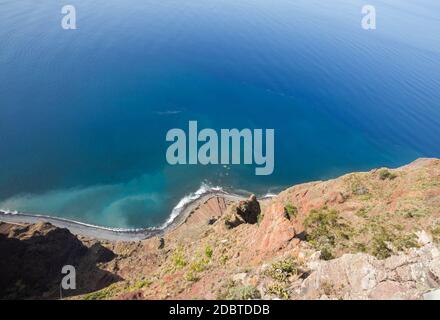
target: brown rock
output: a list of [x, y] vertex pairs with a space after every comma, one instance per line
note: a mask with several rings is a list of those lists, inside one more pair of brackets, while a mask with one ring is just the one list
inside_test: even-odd
[[258, 221], [258, 217], [261, 213], [260, 205], [255, 195], [251, 195], [249, 199], [247, 200], [240, 201], [233, 211], [230, 218], [225, 221], [226, 226], [229, 228], [233, 228], [239, 225], [244, 223], [251, 224], [256, 224]]

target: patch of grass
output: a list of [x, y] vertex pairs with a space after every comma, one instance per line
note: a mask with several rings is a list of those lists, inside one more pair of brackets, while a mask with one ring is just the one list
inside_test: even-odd
[[253, 286], [239, 286], [237, 287], [230, 287], [226, 298], [229, 300], [251, 300], [260, 299], [261, 295], [259, 291]]
[[435, 225], [435, 226], [431, 228], [431, 233], [433, 237], [434, 242], [439, 243], [440, 243], [440, 224], [439, 224]]
[[122, 290], [119, 284], [116, 283], [98, 291], [87, 294], [82, 297], [83, 300], [106, 300], [111, 298], [118, 294]]
[[336, 292], [334, 284], [329, 281], [323, 281], [320, 287], [323, 293], [328, 296], [331, 296], [336, 294]]
[[191, 270], [189, 270], [186, 274], [185, 272], [184, 279], [187, 281], [192, 282], [196, 282], [201, 279], [200, 278], [197, 273]]
[[185, 280], [192, 282], [197, 282], [200, 278], [198, 275], [198, 273], [205, 271], [207, 268], [211, 258], [213, 254], [213, 250], [212, 249], [209, 245], [205, 247], [204, 256], [201, 254], [197, 255], [195, 260], [193, 260], [190, 264], [187, 272], [184, 276]]
[[284, 214], [286, 218], [290, 220], [296, 218], [297, 214], [298, 214], [298, 210], [296, 206], [292, 205], [291, 203], [287, 203], [284, 208]]
[[367, 245], [364, 243], [358, 242], [354, 244], [354, 248], [356, 252], [366, 253], [368, 250]]
[[331, 247], [327, 245], [327, 246], [320, 247], [320, 249], [319, 249], [321, 253], [320, 258], [327, 261], [335, 258], [335, 255]]
[[365, 219], [368, 218], [368, 210], [366, 208], [362, 208], [360, 209], [355, 213], [356, 215], [357, 216]]
[[382, 226], [378, 226], [375, 231], [371, 243], [370, 250], [371, 254], [380, 260], [383, 260], [400, 251], [404, 251], [405, 249], [414, 248], [418, 247], [417, 237], [414, 233], [408, 234], [396, 234]]
[[397, 176], [397, 175], [393, 173], [386, 169], [384, 169], [379, 172], [379, 178], [382, 180], [392, 180], [398, 177]]
[[213, 254], [213, 250], [211, 246], [207, 245], [205, 248], [205, 256], [210, 259], [212, 258]]
[[408, 234], [396, 236], [393, 242], [393, 245], [397, 251], [402, 251], [406, 249], [413, 248], [418, 248], [419, 246], [418, 241], [418, 237], [413, 232], [412, 234]]
[[228, 260], [229, 260], [229, 256], [225, 255], [223, 255], [220, 257], [220, 261], [219, 261], [221, 265], [225, 265]]
[[201, 258], [192, 262], [189, 267], [190, 271], [197, 272], [201, 272], [205, 270], [206, 270], [209, 260], [206, 258]]
[[372, 199], [372, 195], [369, 193], [364, 195], [359, 196], [359, 199], [363, 201], [368, 201]]
[[440, 186], [440, 181], [439, 181], [436, 179], [431, 179], [427, 181], [425, 180], [428, 178], [423, 178], [419, 180], [422, 180], [419, 186], [422, 189], [428, 189], [438, 187]]
[[321, 258], [325, 260], [330, 260], [335, 256], [334, 251], [338, 245], [342, 244], [351, 238], [352, 228], [341, 218], [336, 210], [330, 210], [326, 207], [316, 210], [312, 210], [305, 220], [304, 224], [306, 236], [306, 240], [316, 249], [321, 251]]
[[123, 284], [119, 283], [115, 283], [109, 286], [98, 291], [87, 294], [82, 297], [83, 300], [106, 300], [111, 299], [119, 294], [128, 292], [137, 291], [143, 288], [149, 287], [153, 282], [152, 280], [148, 279], [142, 279], [130, 285], [127, 283]]
[[407, 219], [417, 218], [424, 217], [426, 214], [423, 210], [419, 209], [412, 209], [414, 210], [409, 209], [405, 209], [403, 210], [399, 210], [395, 212], [400, 215]]
[[288, 258], [284, 260], [283, 260], [273, 263], [270, 267], [266, 272], [268, 276], [269, 276], [273, 279], [278, 281], [285, 282], [293, 275], [297, 275], [299, 272], [298, 264], [296, 260], [292, 258]]
[[276, 284], [272, 284], [267, 287], [267, 293], [271, 295], [273, 295], [281, 299], [288, 300], [290, 296], [289, 292], [286, 287], [286, 286], [279, 283], [274, 283]]
[[171, 258], [173, 263], [175, 267], [180, 268], [182, 268], [186, 266], [187, 264], [187, 262], [184, 256], [183, 249], [182, 247], [178, 247], [173, 253], [172, 257]]
[[144, 279], [137, 282], [130, 287], [130, 291], [140, 290], [141, 289], [145, 287], [149, 287], [153, 282], [152, 280], [148, 279]]
[[312, 210], [304, 222], [306, 236], [306, 240], [317, 250], [321, 251], [321, 259], [330, 260], [343, 253], [368, 253], [381, 260], [408, 249], [418, 247], [417, 236], [412, 232], [407, 232], [404, 226], [399, 224], [390, 222], [390, 214], [386, 213], [377, 216], [367, 215], [367, 209], [363, 208], [357, 211], [356, 215], [364, 219], [359, 225], [349, 225], [348, 221], [339, 216], [338, 212], [334, 210], [330, 210], [325, 207], [319, 210]]
[[376, 233], [373, 237], [371, 247], [371, 253], [377, 258], [381, 260], [389, 257], [392, 255], [393, 251], [390, 245], [392, 239], [390, 235], [386, 232], [385, 228], [381, 228], [382, 232], [378, 233]]
[[236, 286], [231, 286], [228, 290], [227, 294], [226, 299], [231, 300], [251, 300], [260, 299], [261, 297], [260, 291], [259, 291], [253, 286], [242, 286], [234, 287]]

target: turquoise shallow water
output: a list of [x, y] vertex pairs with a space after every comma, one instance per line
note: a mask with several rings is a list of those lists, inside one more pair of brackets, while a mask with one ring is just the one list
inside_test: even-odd
[[[412, 1], [406, 0], [368, 1], [377, 8], [377, 31], [365, 31], [360, 26], [362, 1], [351, 0], [329, 1], [246, 0], [202, 1], [198, 0], [160, 1], [82, 0], [68, 1], [77, 8], [78, 30], [66, 31], [60, 28], [62, 4], [58, 1], [0, 1], [0, 208], [60, 216], [94, 224], [113, 227], [141, 227], [162, 225], [183, 197], [196, 191], [204, 184], [234, 190], [245, 190], [263, 194], [300, 182], [334, 177], [347, 172], [370, 169], [379, 166], [399, 166], [422, 156], [440, 157], [440, 2], [433, 0]], [[254, 166], [168, 166], [165, 157], [166, 148], [165, 135], [170, 128], [187, 128], [189, 120], [197, 120], [200, 127], [223, 128], [275, 128], [275, 171], [270, 177], [254, 176]]]

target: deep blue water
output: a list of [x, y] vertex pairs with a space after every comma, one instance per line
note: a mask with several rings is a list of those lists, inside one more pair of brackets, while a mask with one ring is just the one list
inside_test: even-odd
[[[361, 28], [361, 8], [366, 2], [354, 0], [270, 0], [142, 0], [70, 0], [65, 3], [57, 0], [0, 0], [0, 208], [62, 216], [93, 224], [116, 227], [140, 227], [161, 225], [182, 197], [195, 191], [204, 183], [265, 194], [296, 183], [333, 177], [356, 170], [366, 170], [379, 166], [399, 166], [420, 157], [440, 157], [440, 2], [436, 0], [369, 0], [377, 9], [377, 31], [366, 31]], [[197, 120], [200, 127], [223, 128], [275, 128], [275, 172], [268, 177], [254, 176], [254, 166], [169, 166], [165, 160], [167, 130], [175, 127], [186, 128], [189, 120]], [[78, 29], [67, 31], [61, 28], [61, 7], [68, 3], [77, 7]]]

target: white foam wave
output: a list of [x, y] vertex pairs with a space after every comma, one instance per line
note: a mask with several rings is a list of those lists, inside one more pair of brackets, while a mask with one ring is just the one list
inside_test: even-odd
[[222, 191], [224, 190], [220, 187], [214, 187], [210, 186], [207, 184], [203, 183], [199, 189], [197, 191], [190, 194], [182, 198], [178, 203], [173, 209], [169, 217], [165, 223], [160, 227], [161, 229], [165, 228], [173, 222], [180, 214], [185, 207], [192, 202], [211, 192], [217, 192]]
[[277, 194], [272, 193], [268, 193], [266, 194], [261, 198], [272, 198], [277, 196]]
[[15, 210], [4, 209], [0, 208], [0, 212], [6, 215], [15, 215], [19, 214], [19, 212]]

